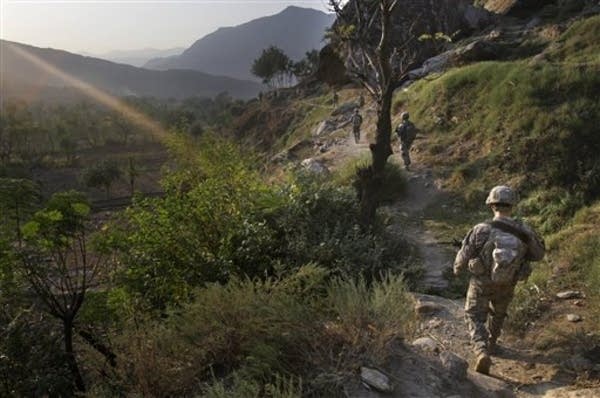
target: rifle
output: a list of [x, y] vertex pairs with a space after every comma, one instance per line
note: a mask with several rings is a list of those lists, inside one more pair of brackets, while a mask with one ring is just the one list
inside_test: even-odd
[[451, 239], [453, 240], [443, 241], [437, 241], [438, 244], [446, 245], [450, 245], [457, 248], [461, 248], [462, 246], [462, 241], [456, 238]]

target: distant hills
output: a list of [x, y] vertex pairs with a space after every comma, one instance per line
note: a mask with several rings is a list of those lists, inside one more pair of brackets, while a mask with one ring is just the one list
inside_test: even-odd
[[144, 67], [158, 70], [179, 69], [191, 69], [213, 74], [225, 75], [236, 78], [258, 80], [250, 71], [252, 63], [261, 53], [263, 49], [271, 45], [279, 46], [292, 60], [298, 60], [304, 57], [306, 52], [313, 49], [320, 49], [324, 44], [322, 40], [326, 30], [335, 22], [335, 15], [312, 9], [302, 8], [292, 6], [273, 16], [263, 17], [235, 27], [221, 28], [197, 41], [180, 55], [150, 60]]
[[[54, 68], [71, 77], [85, 82], [104, 91], [120, 96], [151, 96], [159, 98], [182, 98], [194, 96], [212, 97], [221, 92], [227, 91], [232, 96], [245, 99], [254, 97], [262, 88], [261, 84], [220, 76], [215, 76], [192, 70], [177, 70], [163, 71], [149, 70], [79, 55], [60, 50], [35, 47], [18, 43], [0, 40], [0, 73], [2, 84], [2, 97], [18, 97], [43, 93], [46, 97], [52, 93], [64, 93], [65, 89], [76, 86], [74, 81], [50, 71]], [[24, 57], [23, 52], [30, 55]]]
[[178, 48], [160, 49], [149, 48], [130, 50], [116, 50], [101, 54], [87, 53], [81, 53], [82, 55], [89, 56], [106, 60], [117, 63], [121, 63], [139, 67], [144, 66], [149, 60], [160, 57], [168, 57], [181, 54], [186, 49], [183, 47], [176, 47]]

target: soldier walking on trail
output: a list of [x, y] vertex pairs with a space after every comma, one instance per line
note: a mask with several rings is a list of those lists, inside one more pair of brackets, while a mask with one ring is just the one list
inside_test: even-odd
[[410, 154], [410, 150], [413, 142], [416, 137], [417, 133], [417, 129], [415, 125], [409, 120], [409, 113], [404, 111], [401, 115], [402, 123], [397, 127], [396, 132], [400, 139], [400, 150], [401, 154], [406, 170], [410, 170], [409, 169], [411, 163]]
[[332, 100], [332, 104], [334, 109], [337, 108], [338, 103], [339, 99], [338, 93], [335, 91], [334, 91]]
[[490, 192], [486, 202], [495, 215], [492, 221], [477, 224], [465, 237], [454, 263], [454, 274], [458, 275], [467, 270], [471, 276], [465, 304], [465, 317], [476, 357], [475, 371], [488, 374], [492, 363], [490, 355], [494, 354], [497, 342], [517, 281], [526, 281], [532, 271], [528, 262], [541, 260], [545, 253], [544, 242], [531, 227], [524, 223], [511, 218], [513, 206], [517, 203], [516, 193], [508, 186], [496, 186]]
[[359, 110], [360, 109], [356, 108], [352, 117], [352, 121], [353, 133], [355, 141], [355, 143], [359, 143], [361, 134], [361, 127], [363, 120], [362, 116], [360, 115]]

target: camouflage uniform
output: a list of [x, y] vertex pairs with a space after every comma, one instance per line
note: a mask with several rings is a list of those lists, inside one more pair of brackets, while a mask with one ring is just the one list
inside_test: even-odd
[[397, 127], [396, 132], [400, 139], [400, 150], [402, 158], [404, 162], [405, 167], [408, 169], [411, 163], [410, 154], [410, 150], [414, 140], [416, 138], [417, 130], [414, 124], [406, 118], [401, 124]]
[[353, 116], [352, 119], [353, 133], [355, 141], [357, 144], [360, 140], [361, 130], [360, 130], [363, 120], [362, 116], [356, 111]]
[[[508, 217], [496, 217], [493, 222], [502, 223], [520, 231], [526, 242], [516, 236], [505, 231], [500, 231], [489, 223], [478, 224], [467, 234], [457, 255], [454, 264], [454, 274], [467, 270], [471, 273], [465, 306], [465, 316], [470, 335], [476, 354], [488, 354], [488, 350], [495, 345], [496, 341], [500, 334], [504, 320], [507, 314], [507, 309], [512, 299], [516, 283], [520, 280], [526, 280], [531, 271], [528, 261], [538, 261], [542, 259], [545, 252], [544, 243], [531, 227], [523, 223]], [[500, 239], [512, 239], [519, 244], [514, 246], [519, 267], [508, 282], [499, 282], [492, 280], [492, 272], [494, 244], [491, 239], [492, 235], [500, 235]]]

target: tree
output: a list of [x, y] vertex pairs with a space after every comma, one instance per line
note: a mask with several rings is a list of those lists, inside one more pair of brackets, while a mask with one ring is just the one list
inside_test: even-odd
[[300, 80], [312, 75], [316, 72], [318, 67], [319, 61], [319, 52], [316, 50], [313, 50], [306, 52], [305, 57], [301, 60], [293, 64], [292, 71], [296, 78]]
[[22, 243], [21, 226], [30, 217], [40, 201], [41, 197], [38, 186], [33, 181], [25, 179], [0, 178], [0, 208], [2, 216], [2, 222], [3, 228], [2, 235], [7, 235], [7, 238], [18, 243], [19, 247]]
[[286, 77], [289, 80], [292, 62], [286, 54], [280, 49], [274, 46], [270, 46], [269, 48], [263, 50], [261, 56], [254, 61], [251, 70], [254, 75], [263, 79], [263, 82], [273, 88], [282, 87], [286, 84]]
[[329, 0], [330, 5], [337, 15], [339, 23], [335, 26], [331, 36], [332, 40], [346, 56], [346, 64], [349, 74], [365, 88], [377, 103], [377, 121], [375, 142], [370, 145], [371, 156], [372, 160], [370, 165], [357, 171], [356, 187], [360, 203], [360, 220], [363, 225], [369, 225], [373, 222], [379, 202], [385, 165], [389, 156], [393, 154], [391, 146], [391, 106], [394, 91], [408, 80], [408, 70], [413, 67], [416, 59], [416, 49], [413, 45], [417, 38], [413, 33], [412, 26], [406, 27], [399, 32], [394, 30], [394, 41], [392, 41], [392, 15], [395, 9], [403, 0], [353, 0], [343, 7], [344, 0]]
[[106, 193], [106, 198], [110, 198], [110, 188], [115, 181], [121, 176], [121, 171], [115, 161], [105, 160], [84, 170], [82, 176], [83, 183], [88, 187], [95, 188], [104, 188]]
[[90, 208], [83, 194], [73, 191], [53, 195], [45, 208], [37, 212], [32, 219], [22, 228], [26, 243], [21, 253], [25, 277], [48, 313], [62, 322], [63, 330], [64, 347], [68, 365], [76, 388], [80, 391], [85, 391], [85, 385], [75, 355], [73, 345], [73, 335], [76, 318], [84, 302], [87, 291], [93, 286], [104, 262], [103, 256], [90, 250], [87, 225]]

